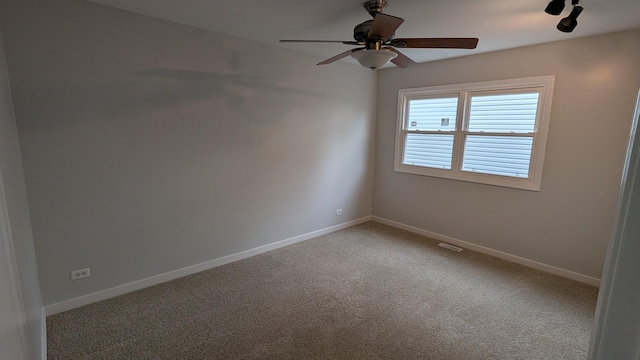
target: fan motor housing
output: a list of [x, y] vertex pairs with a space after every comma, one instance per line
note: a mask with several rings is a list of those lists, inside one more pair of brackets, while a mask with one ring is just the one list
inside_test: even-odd
[[354, 29], [354, 39], [358, 42], [364, 43], [367, 42], [369, 32], [371, 28], [373, 21], [374, 20], [368, 20], [364, 22], [355, 26]]
[[[354, 39], [358, 42], [363, 43], [367, 43], [373, 41], [378, 41], [381, 39], [369, 39], [369, 33], [373, 23], [373, 20], [368, 20], [364, 22], [355, 26], [354, 29]], [[392, 39], [396, 36], [394, 35], [390, 37], [387, 41]]]

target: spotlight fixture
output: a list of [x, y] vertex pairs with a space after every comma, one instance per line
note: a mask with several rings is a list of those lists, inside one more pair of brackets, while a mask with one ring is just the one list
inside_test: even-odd
[[[583, 10], [583, 7], [578, 5], [580, 0], [572, 0], [573, 9], [569, 15], [569, 16], [564, 18], [558, 23], [557, 28], [559, 31], [567, 33], [572, 32], [576, 28], [577, 24], [577, 19], [580, 14]], [[545, 12], [551, 15], [560, 15], [564, 9], [566, 0], [551, 0], [545, 9]]]
[[576, 27], [578, 25], [577, 18], [583, 10], [583, 6], [575, 6], [571, 12], [568, 17], [564, 18], [558, 23], [557, 28], [560, 31], [568, 33], [573, 31]]
[[565, 0], [554, 0], [550, 1], [545, 10], [545, 12], [551, 15], [556, 15], [556, 16], [561, 14], [565, 7]]

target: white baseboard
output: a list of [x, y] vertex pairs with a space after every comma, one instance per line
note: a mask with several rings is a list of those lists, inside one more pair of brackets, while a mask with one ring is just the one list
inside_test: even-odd
[[47, 360], [47, 341], [46, 320], [46, 315], [45, 306], [41, 307], [41, 359], [43, 360]]
[[365, 217], [322, 229], [273, 243], [248, 250], [172, 271], [136, 281], [86, 295], [45, 306], [46, 317], [52, 315], [86, 305], [145, 288], [151, 286], [203, 271], [226, 264], [247, 258], [296, 243], [307, 240], [366, 222], [371, 221], [371, 216]]
[[539, 270], [550, 273], [598, 287], [600, 286], [600, 279], [581, 274], [560, 268], [538, 262], [507, 253], [471, 243], [444, 235], [436, 233], [415, 227], [376, 216], [372, 216], [372, 220], [379, 223], [405, 230], [437, 240], [498, 258], [522, 265]]

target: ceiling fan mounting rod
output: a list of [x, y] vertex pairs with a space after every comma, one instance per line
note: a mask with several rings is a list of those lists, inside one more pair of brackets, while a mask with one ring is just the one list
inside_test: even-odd
[[381, 41], [370, 41], [366, 43], [366, 49], [369, 50], [379, 50], [382, 48], [382, 44]]
[[377, 14], [382, 12], [386, 6], [388, 1], [384, 0], [367, 0], [363, 5], [367, 12], [374, 18]]

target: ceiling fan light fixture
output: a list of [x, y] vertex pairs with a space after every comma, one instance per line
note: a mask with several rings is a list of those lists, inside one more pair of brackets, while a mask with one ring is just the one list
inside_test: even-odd
[[355, 51], [350, 55], [354, 58], [363, 66], [374, 70], [385, 65], [390, 61], [397, 57], [399, 55], [392, 51], [385, 49], [365, 49], [363, 50]]
[[360, 48], [348, 50], [325, 60], [316, 65], [324, 65], [333, 63], [350, 55], [363, 66], [373, 70], [385, 66], [391, 61], [396, 67], [404, 68], [415, 65], [414, 61], [402, 53], [396, 48], [431, 49], [437, 48], [448, 49], [476, 49], [478, 38], [395, 38], [395, 32], [405, 19], [380, 12], [386, 7], [387, 0], [367, 0], [364, 4], [365, 8], [373, 18], [355, 26], [353, 33], [354, 41], [326, 40], [280, 40], [280, 42], [297, 43], [339, 43], [352, 46], [360, 46]]
[[556, 16], [561, 14], [565, 7], [565, 0], [551, 0], [545, 9], [545, 12], [551, 15], [555, 15]]
[[563, 19], [558, 23], [557, 28], [560, 31], [568, 33], [573, 31], [576, 27], [578, 23], [577, 20], [578, 17], [583, 10], [583, 6], [574, 6], [574, 7], [569, 16]]

